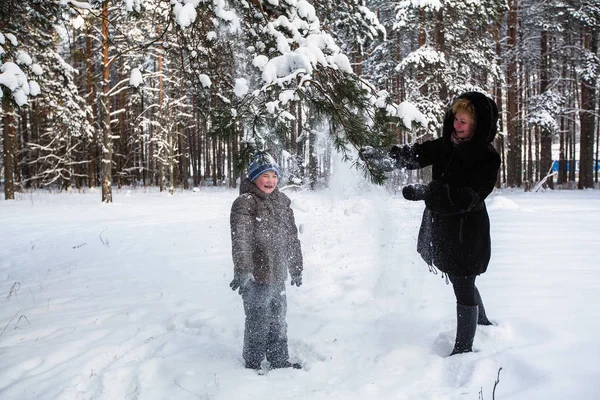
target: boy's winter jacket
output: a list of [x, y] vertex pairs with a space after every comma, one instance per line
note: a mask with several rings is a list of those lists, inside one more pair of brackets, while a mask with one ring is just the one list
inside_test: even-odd
[[482, 93], [470, 92], [459, 96], [470, 100], [476, 111], [476, 128], [471, 140], [456, 146], [450, 140], [453, 129], [454, 115], [450, 108], [444, 119], [442, 137], [431, 141], [395, 149], [390, 154], [397, 162], [398, 166], [413, 169], [421, 168], [432, 165], [432, 182], [425, 188], [423, 197], [426, 207], [423, 214], [419, 235], [417, 250], [428, 265], [433, 265], [447, 274], [459, 276], [477, 275], [486, 271], [491, 254], [490, 223], [484, 200], [494, 189], [500, 164], [500, 157], [492, 145], [495, 136], [498, 111], [495, 103]]
[[292, 276], [297, 276], [301, 274], [303, 266], [301, 248], [290, 199], [277, 189], [270, 194], [264, 193], [246, 178], [240, 185], [240, 195], [234, 202], [231, 209], [230, 220], [233, 259], [235, 276], [242, 276], [252, 273], [255, 282], [260, 284], [271, 283], [281, 283], [286, 280], [287, 272]]

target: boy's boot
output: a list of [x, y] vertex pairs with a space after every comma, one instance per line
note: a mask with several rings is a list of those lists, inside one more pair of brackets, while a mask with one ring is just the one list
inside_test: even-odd
[[487, 318], [483, 302], [480, 294], [476, 286], [475, 289], [475, 296], [478, 306], [478, 317], [477, 324], [480, 325], [493, 325], [493, 323]]
[[283, 361], [285, 362], [276, 363], [272, 363], [270, 367], [272, 369], [290, 368], [297, 369], [301, 369], [302, 367], [300, 363], [292, 363], [288, 361]]
[[247, 369], [260, 370], [261, 368], [261, 363], [251, 362], [246, 361], [245, 364], [245, 368]]
[[454, 348], [450, 356], [463, 353], [470, 352], [472, 351], [472, 347], [477, 326], [478, 316], [478, 306], [468, 306], [457, 303], [457, 328], [455, 344]]

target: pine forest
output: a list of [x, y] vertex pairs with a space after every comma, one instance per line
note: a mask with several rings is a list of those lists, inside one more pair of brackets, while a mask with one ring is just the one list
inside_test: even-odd
[[392, 175], [361, 159], [359, 150], [367, 146], [385, 149], [396, 143], [411, 143], [439, 136], [442, 119], [451, 100], [465, 91], [481, 91], [492, 97], [499, 106], [501, 116], [494, 145], [503, 158], [497, 186], [525, 190], [598, 188], [599, 159], [600, 3], [596, 0], [342, 0], [0, 0], [0, 83], [1, 177], [5, 200], [14, 199], [15, 192], [38, 189], [67, 190], [101, 187], [102, 202], [112, 203], [112, 189], [127, 186], [154, 186], [168, 192], [205, 186], [237, 186], [253, 153], [268, 150], [282, 167], [282, 182], [316, 189], [326, 186], [336, 158], [352, 164], [374, 182], [386, 185], [408, 177]]

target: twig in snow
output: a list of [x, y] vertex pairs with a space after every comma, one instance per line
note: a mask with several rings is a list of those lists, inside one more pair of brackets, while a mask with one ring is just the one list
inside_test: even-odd
[[500, 367], [497, 374], [497, 378], [494, 384], [492, 395], [492, 400], [495, 400], [495, 394], [496, 388], [500, 380], [499, 379], [500, 373], [502, 369], [502, 367]]
[[0, 331], [0, 338], [4, 332], [12, 321], [20, 311], [20, 309], [9, 321], [6, 325], [2, 331], [1, 333]]
[[9, 301], [13, 294], [17, 297], [17, 293], [20, 288], [21, 285], [20, 282], [15, 282], [12, 286], [7, 297], [7, 301], [8, 299]]
[[217, 392], [221, 391], [220, 390], [220, 386], [219, 382], [218, 375], [217, 373], [214, 373], [214, 381]]
[[102, 236], [102, 232], [103, 234], [106, 230], [106, 229], [102, 231], [99, 236], [101, 241], [105, 246], [109, 247], [109, 243], [108, 239], [104, 239]]
[[135, 393], [138, 391], [138, 386], [136, 386], [136, 388], [131, 392], [124, 397], [126, 398]]
[[21, 319], [24, 318], [28, 323], [29, 325], [30, 323], [30, 322], [26, 316], [25, 315], [21, 315], [18, 320], [16, 324], [15, 325], [15, 329], [19, 328], [18, 327], [18, 325]]
[[[492, 394], [492, 400], [495, 400], [495, 391], [498, 384], [500, 380], [499, 381], [500, 372], [502, 369], [502, 367], [500, 367], [497, 374], [497, 378], [494, 384]], [[484, 400], [483, 392], [483, 388], [481, 388], [479, 394], [479, 400]]]
[[558, 174], [558, 171], [552, 171], [552, 166], [551, 166], [546, 176], [536, 183], [533, 189], [534, 192], [537, 192], [546, 182], [549, 178], [554, 176]]
[[202, 396], [185, 388], [178, 383], [177, 380], [174, 380], [175, 385], [186, 391], [199, 397], [200, 398], [202, 398]]

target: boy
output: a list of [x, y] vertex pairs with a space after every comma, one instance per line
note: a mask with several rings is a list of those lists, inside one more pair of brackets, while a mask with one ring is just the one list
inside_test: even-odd
[[258, 155], [249, 166], [248, 177], [241, 182], [240, 195], [234, 202], [231, 209], [230, 221], [234, 270], [234, 278], [230, 284], [232, 290], [239, 290], [243, 300], [245, 315], [245, 324], [243, 354], [246, 368], [257, 370], [261, 368], [261, 363], [265, 357], [270, 364], [270, 369], [289, 368], [301, 369], [301, 365], [289, 362], [287, 338], [285, 281], [289, 270], [292, 285], [301, 286], [303, 264], [300, 244], [290, 199], [278, 190], [279, 168], [271, 156], [263, 153]]

